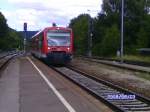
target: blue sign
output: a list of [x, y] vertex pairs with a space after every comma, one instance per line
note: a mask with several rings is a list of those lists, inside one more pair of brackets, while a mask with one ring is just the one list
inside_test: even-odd
[[135, 100], [136, 96], [131, 94], [132, 95], [120, 94], [116, 94], [112, 95], [113, 94], [109, 95], [108, 94], [107, 99], [112, 100]]

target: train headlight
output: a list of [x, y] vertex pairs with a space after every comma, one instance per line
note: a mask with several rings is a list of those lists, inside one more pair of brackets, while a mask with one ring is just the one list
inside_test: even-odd
[[70, 49], [71, 48], [67, 48], [69, 52]]
[[48, 47], [48, 51], [49, 50], [52, 48]]

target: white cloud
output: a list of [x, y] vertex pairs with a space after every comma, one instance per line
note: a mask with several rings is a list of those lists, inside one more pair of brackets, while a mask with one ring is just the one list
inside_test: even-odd
[[[8, 2], [12, 4], [16, 9], [15, 11], [3, 11], [8, 20], [8, 24], [13, 28], [17, 29], [18, 30], [22, 30], [22, 26], [24, 22], [27, 22], [29, 26], [29, 30], [35, 30], [40, 29], [46, 26], [50, 26], [52, 22], [56, 22], [57, 24], [66, 26], [69, 22], [69, 20], [77, 16], [82, 13], [89, 13], [93, 16], [96, 16], [97, 14], [100, 10], [101, 2], [102, 0], [61, 0], [8, 0]], [[88, 10], [92, 10], [90, 12], [86, 11]]]
[[[36, 3], [38, 1], [36, 0], [8, 0], [8, 2], [13, 3], [25, 2], [28, 3]], [[41, 0], [39, 0], [39, 1], [40, 1]]]

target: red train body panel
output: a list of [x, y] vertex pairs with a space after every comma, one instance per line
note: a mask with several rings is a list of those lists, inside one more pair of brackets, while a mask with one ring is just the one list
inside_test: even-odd
[[35, 35], [32, 38], [31, 44], [32, 48], [32, 54], [39, 58], [43, 59], [50, 63], [60, 64], [63, 63], [63, 64], [67, 63], [72, 60], [71, 59], [73, 52], [73, 34], [71, 29], [70, 28], [58, 27], [48, 27], [43, 30], [39, 32]]

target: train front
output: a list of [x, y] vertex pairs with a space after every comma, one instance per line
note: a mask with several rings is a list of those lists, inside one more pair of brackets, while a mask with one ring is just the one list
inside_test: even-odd
[[54, 64], [66, 64], [71, 61], [73, 49], [73, 39], [72, 30], [68, 28], [54, 27], [50, 28], [49, 28], [46, 33], [48, 48], [47, 58], [49, 63]]

